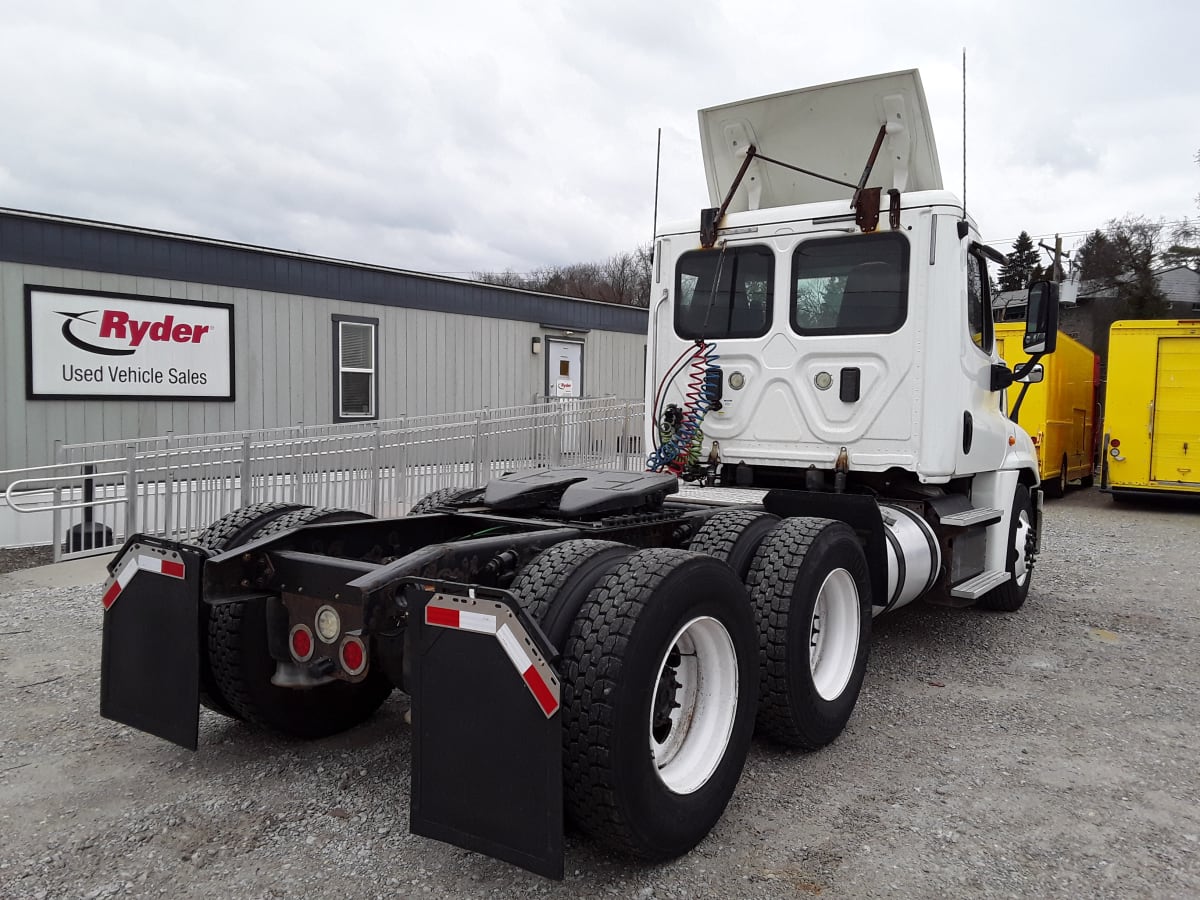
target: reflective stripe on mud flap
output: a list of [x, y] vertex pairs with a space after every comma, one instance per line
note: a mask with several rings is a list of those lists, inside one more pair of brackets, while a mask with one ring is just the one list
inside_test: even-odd
[[494, 635], [501, 645], [519, 675], [547, 718], [553, 716], [560, 708], [560, 686], [549, 665], [513, 612], [502, 605], [478, 597], [464, 597], [438, 593], [425, 606], [425, 624], [434, 626]]
[[109, 610], [137, 572], [144, 571], [182, 580], [186, 577], [185, 567], [178, 554], [165, 551], [165, 556], [147, 554], [140, 551], [144, 548], [135, 545], [121, 562], [114, 576], [110, 577], [106, 583], [102, 598], [104, 609]]

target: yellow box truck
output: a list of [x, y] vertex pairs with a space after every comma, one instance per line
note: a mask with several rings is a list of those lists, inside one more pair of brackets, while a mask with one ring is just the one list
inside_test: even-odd
[[[1099, 374], [1099, 358], [1087, 347], [1060, 331], [1055, 354], [1042, 359], [1044, 375], [1042, 382], [1030, 384], [1019, 411], [1019, 423], [1031, 436], [1035, 444], [1044, 492], [1051, 497], [1061, 497], [1070, 481], [1079, 480], [1085, 488], [1093, 484], [1099, 415], [1097, 397]], [[1024, 362], [1029, 358], [1022, 350], [1023, 322], [995, 323], [995, 339], [998, 352], [1011, 368]], [[1011, 410], [1021, 387], [1013, 384], [1008, 390], [1008, 401]]]
[[1200, 493], [1200, 320], [1119, 320], [1111, 325], [1104, 420], [1104, 462], [1102, 468], [1102, 489], [1111, 492], [1116, 501], [1138, 493]]

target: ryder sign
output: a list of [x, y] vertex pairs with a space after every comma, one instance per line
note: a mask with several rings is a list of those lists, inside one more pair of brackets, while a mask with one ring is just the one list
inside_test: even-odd
[[27, 389], [30, 398], [56, 399], [149, 397], [204, 400], [234, 400], [232, 365], [233, 326], [231, 305], [224, 304], [172, 301], [155, 298], [26, 286]]

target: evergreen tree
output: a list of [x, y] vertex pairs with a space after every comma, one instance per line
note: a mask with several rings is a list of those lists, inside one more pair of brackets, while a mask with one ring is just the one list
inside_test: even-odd
[[999, 286], [1002, 291], [1023, 290], [1044, 273], [1040, 263], [1040, 255], [1027, 232], [1022, 231], [1014, 242], [1012, 251], [1006, 255], [1006, 263], [1001, 269], [999, 275]]

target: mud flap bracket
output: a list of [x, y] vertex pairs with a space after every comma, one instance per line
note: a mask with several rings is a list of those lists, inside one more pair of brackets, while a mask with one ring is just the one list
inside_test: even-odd
[[546, 877], [563, 878], [562, 746], [559, 678], [550, 663], [556, 651], [510, 593], [501, 590], [423, 579], [404, 579], [409, 619], [406, 637], [412, 714], [411, 832], [501, 859]]
[[110, 569], [112, 575], [105, 585], [101, 672], [100, 711], [103, 717], [128, 725], [191, 750], [197, 750], [199, 709], [199, 630], [201, 571], [207, 554], [199, 549], [138, 534], [129, 541]]

